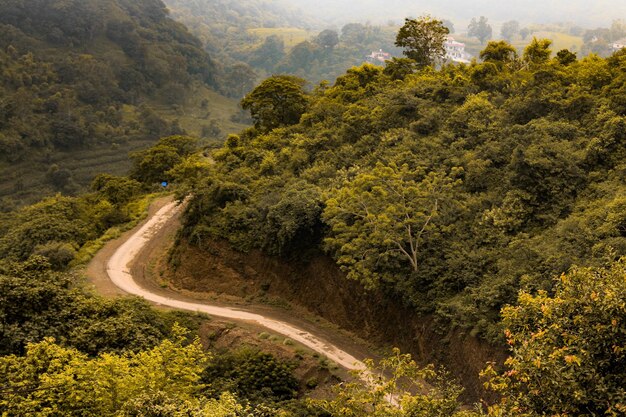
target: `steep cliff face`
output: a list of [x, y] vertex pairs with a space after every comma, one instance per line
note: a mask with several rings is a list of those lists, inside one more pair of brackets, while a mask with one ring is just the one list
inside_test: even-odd
[[267, 297], [280, 299], [305, 308], [311, 312], [379, 346], [395, 346], [413, 354], [418, 361], [443, 365], [466, 387], [466, 400], [477, 400], [485, 395], [477, 375], [488, 361], [497, 361], [503, 358], [504, 350], [487, 344], [471, 336], [455, 331], [444, 334], [440, 333], [432, 317], [419, 315], [391, 296], [378, 291], [365, 291], [358, 282], [347, 280], [332, 260], [320, 253], [313, 252], [304, 258], [287, 260], [267, 256], [258, 251], [243, 253], [235, 251], [224, 241], [205, 242], [203, 251], [182, 241], [171, 253], [168, 277], [175, 288], [198, 292], [211, 292], [244, 298]]

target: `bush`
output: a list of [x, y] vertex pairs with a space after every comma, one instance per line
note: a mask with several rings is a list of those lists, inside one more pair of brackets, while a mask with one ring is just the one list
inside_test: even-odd
[[50, 242], [45, 244], [36, 246], [34, 250], [33, 254], [45, 257], [49, 262], [52, 268], [56, 270], [64, 270], [76, 256], [76, 250], [70, 243], [64, 242]]
[[298, 386], [298, 382], [293, 375], [293, 366], [277, 359], [273, 355], [249, 349], [243, 349], [236, 352], [231, 352], [217, 356], [204, 371], [201, 378], [203, 383], [208, 385], [207, 394], [216, 398], [224, 391], [230, 391], [253, 402], [267, 402], [267, 400], [286, 400], [296, 397]]

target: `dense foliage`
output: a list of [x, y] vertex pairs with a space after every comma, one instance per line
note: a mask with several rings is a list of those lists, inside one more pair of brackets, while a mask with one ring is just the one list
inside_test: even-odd
[[202, 372], [201, 381], [207, 384], [206, 394], [218, 398], [225, 391], [236, 393], [239, 398], [251, 401], [257, 404], [265, 402], [271, 399], [275, 401], [286, 400], [294, 398], [298, 391], [298, 381], [294, 378], [292, 366], [278, 360], [273, 355], [245, 348], [238, 351], [228, 352], [217, 356]]
[[421, 368], [412, 360], [410, 355], [402, 354], [396, 348], [391, 355], [376, 364], [372, 361], [367, 361], [367, 370], [356, 374], [370, 383], [366, 384], [359, 382], [344, 384], [336, 387], [334, 397], [329, 400], [309, 402], [313, 409], [321, 409], [333, 417], [347, 416], [360, 417], [429, 417], [433, 416], [450, 417], [478, 417], [478, 414], [468, 411], [461, 411], [458, 398], [463, 389], [449, 379], [445, 373], [436, 371], [432, 366]]
[[35, 257], [24, 263], [7, 263], [0, 266], [0, 354], [23, 353], [27, 344], [41, 341], [45, 337], [53, 337], [62, 344], [75, 347], [83, 352], [94, 355], [103, 352], [130, 350], [137, 350], [150, 347], [169, 334], [168, 321], [144, 302], [135, 299], [109, 300], [102, 299], [77, 286], [77, 278], [69, 274], [50, 271], [50, 265], [42, 257]]
[[158, 135], [167, 133], [168, 126], [155, 124], [149, 109], [136, 110], [140, 125], [121, 106], [125, 104], [136, 104], [152, 94], [176, 89], [182, 94], [185, 86], [195, 77], [212, 84], [215, 73], [211, 60], [185, 28], [169, 19], [163, 4], [157, 1], [131, 2], [112, 0], [106, 2], [68, 1], [4, 1], [0, 7], [0, 67], [2, 71], [2, 117], [0, 121], [1, 155], [12, 160], [20, 159], [31, 148], [68, 148], [105, 141], [111, 142], [146, 134]]
[[[344, 272], [367, 288], [379, 288], [419, 312], [434, 315], [443, 330], [458, 326], [496, 342], [502, 331], [512, 353], [500, 371], [497, 366], [486, 368], [487, 385], [501, 395], [486, 411], [491, 416], [623, 415], [626, 411], [625, 380], [626, 271], [622, 257], [626, 249], [626, 50], [603, 59], [593, 54], [581, 60], [565, 49], [552, 56], [550, 40], [533, 39], [520, 57], [507, 42], [490, 42], [480, 55], [483, 62], [434, 70], [426, 60], [394, 59], [384, 68], [368, 64], [349, 70], [331, 86], [324, 83], [308, 93], [301, 78], [274, 75], [245, 96], [241, 105], [251, 113], [255, 126], [230, 138], [210, 156], [196, 153], [197, 140], [183, 135], [164, 136], [153, 148], [134, 153], [131, 178], [103, 174], [93, 180], [91, 193], [74, 198], [58, 195], [0, 217], [0, 414], [56, 416], [437, 416], [474, 417], [485, 413], [460, 410], [461, 388], [431, 367], [422, 368], [399, 351], [358, 376], [369, 381], [341, 384], [330, 398], [300, 402], [293, 366], [259, 351], [243, 350], [212, 356], [173, 323], [190, 317], [157, 311], [137, 298], [106, 300], [87, 291], [71, 266], [87, 260], [102, 242], [142, 215], [147, 200], [141, 194], [157, 181], [175, 181], [180, 195], [191, 194], [183, 231], [190, 242], [201, 247], [207, 239], [224, 238], [241, 251], [257, 248], [279, 257], [326, 251]], [[0, 155], [10, 163], [26, 158], [31, 150], [60, 150], [151, 135], [180, 133], [141, 102], [149, 98], [172, 104], [194, 80], [214, 85], [217, 69], [195, 39], [169, 19], [160, 0], [55, 1], [7, 1], [0, 4]], [[284, 70], [315, 78], [330, 74], [390, 34], [366, 25], [345, 25], [340, 34], [330, 29], [286, 52], [280, 36], [270, 36], [250, 50], [228, 52], [264, 71]], [[220, 74], [232, 95], [242, 96], [255, 71], [240, 61], [229, 75]], [[76, 188], [68, 171], [52, 164], [46, 177], [56, 188], [70, 193]], [[485, 18], [473, 22], [476, 36], [485, 41], [492, 32]], [[246, 8], [223, 26], [232, 35], [232, 22], [255, 20]], [[511, 22], [505, 29], [512, 36], [522, 31]], [[421, 46], [406, 42], [407, 53]], [[447, 30], [435, 20], [440, 36]]]
[[[120, 231], [143, 216], [149, 201], [142, 190], [142, 184], [133, 179], [102, 174], [94, 180], [92, 193], [76, 197], [55, 196], [13, 212], [0, 219], [0, 354], [23, 353], [27, 344], [40, 342], [46, 337], [54, 337], [59, 344], [73, 347], [89, 355], [107, 352], [136, 351], [154, 346], [170, 333], [173, 318], [151, 309], [147, 303], [133, 298], [114, 300], [100, 298], [84, 288], [78, 274], [68, 268], [89, 260], [106, 240], [119, 235]], [[189, 141], [182, 137], [167, 137], [161, 142], [178, 144], [181, 149], [189, 145]]]
[[162, 138], [153, 146], [147, 149], [131, 154], [131, 158], [133, 161], [133, 168], [131, 172], [132, 177], [146, 184], [150, 184], [171, 181], [172, 177], [170, 171], [180, 164], [197, 150], [197, 139], [187, 136], [176, 135]]
[[[78, 270], [68, 270], [69, 265], [86, 261], [106, 238], [110, 238], [146, 209], [141, 183], [133, 179], [102, 174], [93, 181], [93, 193], [77, 197], [54, 197], [24, 208], [0, 220], [1, 241], [0, 282], [0, 415], [79, 416], [198, 416], [273, 415], [273, 403], [293, 398], [300, 392], [292, 367], [271, 355], [253, 351], [213, 356], [175, 323], [180, 323], [196, 331], [205, 318], [174, 312], [160, 312], [139, 298], [103, 299], [86, 288]], [[139, 178], [144, 170], [163, 174], [172, 167], [150, 166], [152, 151], [167, 147], [178, 156], [177, 175], [189, 175], [196, 160], [191, 157], [197, 140], [182, 136], [164, 137], [154, 147], [136, 155]], [[254, 400], [254, 407], [241, 403]]]
[[[93, 192], [76, 197], [57, 195], [14, 211], [0, 218], [0, 257], [4, 260], [23, 262], [35, 255], [45, 256], [55, 270], [64, 270], [74, 261], [79, 263], [85, 261], [93, 247], [98, 248], [99, 237], [106, 232], [114, 235], [130, 221], [136, 221], [143, 216], [147, 201], [140, 182], [129, 178], [102, 174], [95, 178], [92, 185]], [[158, 175], [158, 167], [150, 166], [146, 163], [143, 168]]]
[[351, 69], [331, 87], [319, 88], [309, 95], [309, 105], [299, 124], [266, 132], [254, 128], [230, 139], [213, 156], [216, 162], [210, 175], [194, 192], [186, 217], [185, 234], [198, 245], [211, 236], [227, 239], [241, 251], [257, 247], [271, 254], [287, 254], [322, 246], [352, 278], [396, 294], [420, 312], [434, 312], [443, 325], [461, 325], [494, 340], [500, 333], [497, 323], [501, 306], [515, 301], [518, 290], [552, 289], [552, 278], [575, 265], [603, 265], [626, 253], [624, 226], [624, 126], [626, 122], [626, 55], [622, 51], [605, 60], [593, 55], [574, 62], [565, 50], [550, 59], [550, 43], [534, 39], [519, 59], [504, 42], [487, 45], [484, 62], [404, 73], [367, 65]]
[[504, 308], [503, 321], [512, 354], [506, 362], [507, 371], [497, 375], [491, 367], [484, 373], [492, 378], [488, 385], [504, 394], [504, 400], [494, 408], [537, 414], [560, 415], [595, 415], [618, 416], [626, 413], [626, 303], [626, 264], [622, 261], [605, 270], [577, 269], [561, 276], [557, 281], [555, 294], [550, 295], [543, 290], [535, 295], [523, 291], [520, 295], [517, 306]]
[[293, 125], [298, 123], [303, 113], [307, 110], [308, 102], [305, 92], [303, 88], [305, 81], [296, 77], [290, 76], [273, 76], [264, 81], [242, 99], [241, 103], [243, 110], [249, 110], [253, 120], [255, 128], [261, 131], [270, 131], [278, 127]]
[[[0, 174], [0, 197], [4, 197], [1, 211], [10, 210], [13, 199], [18, 206], [53, 193], [75, 194], [86, 187], [95, 174], [94, 165], [119, 173], [125, 172], [127, 151], [146, 146], [159, 137], [184, 132], [175, 116], [166, 115], [163, 106], [180, 106], [192, 89], [215, 88], [219, 70], [197, 39], [182, 25], [170, 19], [164, 4], [158, 0], [133, 1], [123, 0], [72, 1], [11, 0], [0, 3]], [[204, 108], [206, 115], [210, 114], [213, 104], [207, 102]], [[87, 155], [91, 166], [86, 166], [79, 161]], [[218, 130], [205, 136], [220, 135]], [[94, 149], [100, 150], [98, 154], [89, 153]]]
[[101, 416], [190, 415], [197, 416], [220, 415], [233, 415], [237, 404], [231, 396], [225, 396], [219, 400], [203, 400], [196, 397], [199, 387], [198, 381], [200, 373], [210, 358], [203, 350], [199, 342], [186, 345], [183, 338], [177, 337], [173, 341], [165, 340], [153, 348], [138, 353], [104, 354], [91, 358], [75, 349], [62, 347], [54, 343], [54, 339], [46, 339], [38, 343], [29, 345], [26, 354], [21, 357], [12, 356], [0, 357], [0, 382], [5, 393], [0, 400], [0, 411], [6, 415], [75, 416]]

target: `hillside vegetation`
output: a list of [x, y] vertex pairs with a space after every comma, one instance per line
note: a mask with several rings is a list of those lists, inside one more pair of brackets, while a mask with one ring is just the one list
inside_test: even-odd
[[[126, 169], [127, 152], [147, 145], [158, 137], [184, 131], [178, 120], [159, 110], [159, 104], [184, 110], [188, 92], [216, 87], [217, 70], [213, 61], [186, 28], [170, 19], [163, 3], [151, 0], [139, 1], [110, 0], [102, 1], [5, 1], [0, 4], [0, 117], [0, 196], [9, 196], [24, 202], [55, 191], [73, 192], [90, 181], [102, 169], [112, 169], [115, 173]], [[90, 160], [91, 172], [83, 174], [71, 155], [81, 152], [80, 158]], [[210, 109], [207, 101], [202, 115], [195, 116], [210, 125]], [[229, 113], [236, 114], [235, 103], [226, 103], [233, 109]]]
[[[99, 175], [92, 184], [92, 191], [77, 197], [52, 197], [0, 218], [0, 411], [3, 415], [98, 416], [234, 417], [239, 416], [327, 416], [349, 404], [361, 416], [374, 401], [385, 415], [394, 409], [385, 398], [392, 393], [405, 393], [405, 409], [418, 411], [422, 408], [456, 414], [460, 406], [458, 399], [461, 389], [431, 368], [419, 368], [408, 356], [395, 352], [383, 365], [397, 374], [393, 380], [376, 382], [376, 390], [356, 381], [345, 388], [338, 384], [333, 392], [322, 394], [330, 400], [307, 399], [306, 395], [320, 385], [333, 385], [340, 381], [332, 370], [338, 368], [326, 358], [292, 346], [294, 342], [261, 332], [257, 340], [235, 336], [234, 344], [237, 348], [226, 351], [214, 348], [212, 343], [237, 327], [233, 324], [213, 326], [215, 330], [207, 334], [208, 317], [153, 309], [147, 302], [135, 298], [105, 299], [86, 289], [79, 269], [71, 268], [87, 261], [102, 244], [136, 222], [145, 211], [150, 196], [144, 194], [156, 178], [176, 178], [190, 182], [211, 165], [197, 156], [197, 139], [181, 136], [164, 137], [154, 146], [134, 156], [132, 178]], [[280, 340], [285, 349], [295, 351], [289, 361], [259, 350], [258, 346], [271, 346], [273, 340]], [[397, 382], [399, 375], [410, 375], [408, 382], [424, 387], [420, 394], [409, 394], [409, 387]], [[340, 392], [351, 392], [359, 401], [342, 398]], [[302, 367], [299, 380], [294, 372]]]
[[[495, 342], [500, 337], [499, 312], [503, 305], [514, 303], [519, 290], [552, 290], [555, 278], [574, 265], [605, 266], [626, 253], [624, 226], [624, 127], [626, 111], [623, 52], [604, 60], [593, 55], [578, 61], [564, 51], [550, 59], [549, 43], [534, 41], [521, 59], [515, 59], [501, 43], [490, 44], [483, 56], [485, 63], [409, 73], [399, 60], [383, 69], [369, 64], [351, 69], [332, 86], [305, 93], [292, 78], [270, 77], [242, 102], [252, 111], [255, 127], [228, 139], [226, 145], [212, 155], [216, 162], [209, 176], [196, 187], [186, 216], [185, 235], [199, 246], [208, 238], [224, 238], [241, 251], [259, 248], [271, 256], [300, 256], [308, 250], [322, 250], [334, 257], [349, 279], [359, 280], [365, 287], [378, 287], [401, 298], [408, 305], [424, 313], [435, 313], [443, 328], [460, 326]], [[271, 97], [277, 90], [292, 98], [277, 103]]]
[[314, 84], [327, 80], [332, 82], [348, 68], [361, 64], [372, 51], [383, 50], [400, 54], [400, 50], [394, 46], [396, 27], [354, 23], [345, 24], [339, 29], [324, 29], [323, 23], [276, 1], [258, 1], [239, 3], [221, 0], [168, 0], [167, 4], [172, 11], [172, 16], [189, 27], [192, 32], [202, 40], [207, 51], [218, 60], [221, 66], [230, 68], [219, 81], [221, 90], [232, 97], [241, 98], [253, 88], [256, 81], [272, 74], [285, 73], [299, 76]]
[[[621, 415], [626, 410], [624, 332], [626, 286], [624, 262], [616, 262], [609, 268], [575, 268], [555, 282], [554, 291], [522, 290], [516, 304], [503, 310], [503, 322], [511, 354], [502, 371], [490, 364], [483, 373], [490, 387], [500, 393], [499, 400], [476, 412], [462, 407], [458, 399], [462, 390], [448, 375], [431, 366], [421, 367], [397, 349], [379, 363], [368, 362], [372, 372], [387, 371], [366, 385], [361, 380], [342, 382], [320, 399], [306, 398], [307, 393], [321, 382], [314, 378], [298, 381], [293, 374], [296, 365], [257, 350], [244, 349], [232, 352], [208, 351], [196, 336], [206, 317], [156, 311], [138, 299], [105, 300], [85, 289], [75, 271], [67, 270], [68, 264], [84, 262], [97, 242], [116, 234], [112, 228], [103, 233], [107, 226], [126, 227], [125, 222], [144, 211], [142, 189], [153, 181], [152, 175], [176, 177], [182, 186], [190, 186], [204, 178], [213, 165], [194, 154], [195, 140], [177, 136], [162, 138], [157, 145], [135, 156], [133, 178], [100, 175], [92, 185], [93, 192], [80, 197], [55, 197], [0, 219], [2, 233], [0, 271], [0, 378], [2, 389], [0, 412], [9, 415], [122, 416], [252, 416], [457, 417], [502, 416], [531, 417], [547, 415]], [[328, 361], [318, 357], [320, 369], [329, 369]], [[301, 362], [305, 353], [297, 350], [293, 361]], [[192, 329], [191, 334], [175, 323], [179, 322]], [[220, 336], [211, 332], [209, 341]], [[231, 325], [219, 333], [233, 330]], [[388, 399], [397, 397], [398, 405]]]
[[443, 333], [455, 328], [511, 350], [503, 372], [492, 366], [486, 369], [487, 386], [500, 393], [502, 401], [489, 407], [491, 415], [621, 415], [626, 409], [624, 337], [626, 276], [620, 258], [626, 255], [626, 191], [624, 158], [626, 151], [626, 50], [605, 59], [592, 55], [580, 60], [566, 49], [552, 56], [551, 41], [533, 39], [520, 58], [507, 42], [490, 42], [481, 53], [482, 63], [420, 70], [407, 59], [396, 59], [383, 68], [367, 64], [349, 70], [331, 86], [322, 85], [310, 93], [303, 88], [303, 80], [290, 76], [274, 76], [264, 81], [241, 101], [251, 113], [255, 126], [227, 139], [225, 146], [212, 154], [215, 164], [207, 167], [208, 176], [195, 182], [182, 233], [189, 243], [211, 251], [211, 239], [222, 239], [241, 252], [260, 249], [270, 256], [305, 259], [321, 251], [333, 257], [347, 278], [358, 281], [366, 289], [376, 289], [427, 317], [434, 317]]
[[[79, 187], [70, 169], [52, 163], [62, 154], [74, 159], [85, 175], [96, 172], [91, 153], [109, 147], [105, 158], [121, 159], [123, 144], [157, 143], [130, 154], [128, 176], [101, 174], [91, 181], [89, 191], [75, 196], [59, 194], [15, 209], [4, 203], [0, 216], [0, 412], [1, 416], [328, 417], [515, 417], [624, 416], [626, 405], [626, 49], [604, 59], [594, 54], [581, 59], [566, 49], [553, 54], [550, 40], [532, 39], [521, 56], [506, 42], [489, 42], [480, 54], [482, 62], [432, 68], [442, 45], [418, 54], [422, 39], [404, 31], [408, 58], [390, 60], [385, 67], [367, 64], [349, 69], [334, 82], [308, 89], [306, 80], [293, 75], [272, 75], [246, 94], [239, 105], [250, 113], [251, 127], [228, 137], [222, 147], [208, 150], [199, 139], [181, 134], [182, 123], [218, 137], [218, 122], [196, 126], [201, 114], [211, 115], [212, 86], [229, 79], [229, 95], [245, 94], [236, 77], [247, 78], [245, 65], [227, 77], [183, 27], [169, 19], [161, 0], [11, 0], [0, 3], [0, 148], [7, 179], [19, 197], [29, 193], [25, 174], [44, 165], [49, 186], [72, 195]], [[245, 254], [253, 249], [262, 262], [272, 257], [301, 266], [310, 259], [332, 259], [347, 278], [384, 301], [433, 320], [441, 333], [464, 332], [509, 352], [505, 363], [486, 363], [481, 376], [494, 395], [472, 408], [460, 403], [463, 388], [448, 374], [432, 365], [422, 367], [396, 348], [378, 363], [366, 360], [369, 371], [342, 382], [331, 370], [336, 366], [295, 346], [290, 362], [256, 349], [215, 350], [212, 343], [237, 326], [207, 327], [209, 317], [157, 310], [136, 298], [105, 299], [86, 289], [80, 268], [106, 242], [139, 222], [162, 180], [188, 202], [178, 243], [215, 256], [213, 241], [243, 253], [239, 267], [246, 269]], [[313, 49], [312, 57], [340, 47], [338, 33], [323, 30], [314, 41], [290, 52]], [[382, 35], [372, 26], [345, 26], [340, 37], [368, 35]], [[444, 34], [442, 21], [407, 19], [408, 28], [431, 27]], [[308, 354], [318, 370], [294, 376]], [[269, 35], [261, 45], [275, 51], [281, 40]], [[309, 393], [336, 382], [334, 390]], [[282, 339], [284, 349], [294, 342]]]

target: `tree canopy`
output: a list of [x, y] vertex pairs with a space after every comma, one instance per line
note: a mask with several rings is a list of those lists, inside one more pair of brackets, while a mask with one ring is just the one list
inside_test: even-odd
[[418, 19], [406, 19], [404, 24], [400, 29], [396, 37], [395, 45], [404, 48], [403, 54], [416, 62], [419, 67], [429, 66], [441, 61], [445, 54], [444, 44], [450, 31], [441, 20], [434, 19], [429, 16], [424, 16]]
[[[442, 207], [449, 203], [453, 181], [448, 176], [437, 173], [431, 173], [424, 178], [411, 171], [407, 164], [401, 167], [377, 165], [371, 172], [358, 174], [352, 179], [346, 181], [341, 189], [330, 190], [323, 217], [331, 228], [331, 233], [325, 242], [329, 249], [336, 251], [338, 262], [347, 272], [347, 276], [373, 286], [380, 280], [393, 280], [392, 265], [399, 263], [408, 264], [412, 272], [418, 272], [422, 260], [419, 255], [426, 234], [437, 233], [438, 218]], [[379, 265], [386, 265], [385, 269], [380, 270]]]
[[519, 295], [518, 305], [503, 309], [503, 323], [512, 354], [506, 361], [507, 370], [497, 376], [490, 367], [484, 374], [491, 376], [490, 386], [505, 394], [505, 400], [494, 409], [515, 410], [540, 415], [601, 415], [618, 416], [626, 412], [626, 388], [623, 383], [626, 378], [626, 309], [624, 302], [626, 295], [626, 267], [623, 259], [608, 269], [596, 269], [580, 268], [563, 275], [557, 280], [555, 293], [551, 295], [544, 291], [533, 294], [524, 291]]
[[483, 45], [486, 40], [490, 39], [492, 35], [492, 27], [488, 23], [488, 19], [481, 15], [479, 19], [473, 18], [468, 26], [468, 35], [477, 38]]
[[368, 64], [353, 68], [331, 85], [322, 86], [308, 95], [306, 108], [295, 124], [283, 124], [280, 129], [253, 129], [232, 137], [211, 155], [215, 161], [208, 178], [196, 184], [185, 221], [185, 236], [199, 247], [213, 237], [225, 239], [239, 250], [261, 249], [272, 255], [292, 256], [300, 251], [322, 250], [334, 258], [340, 268], [367, 287], [378, 287], [419, 311], [435, 314], [439, 326], [446, 329], [458, 326], [492, 341], [501, 340], [499, 308], [515, 302], [518, 289], [551, 289], [553, 277], [567, 271], [572, 265], [601, 266], [626, 250], [620, 220], [619, 197], [625, 188], [619, 173], [624, 152], [621, 130], [626, 109], [622, 102], [624, 74], [622, 54], [605, 59], [594, 56], [577, 60], [550, 57], [549, 42], [538, 40], [530, 44], [524, 57], [517, 57], [513, 48], [505, 42], [490, 42], [481, 53], [484, 61], [415, 72], [410, 61], [392, 60], [387, 70]]
[[280, 75], [282, 76], [273, 76], [264, 81], [251, 92], [242, 99], [241, 104], [242, 108], [250, 111], [256, 128], [263, 132], [268, 131], [281, 126], [285, 126], [297, 124], [308, 107], [307, 95], [303, 88], [306, 82], [298, 77]]

